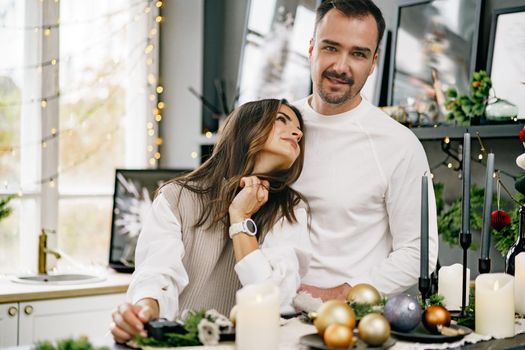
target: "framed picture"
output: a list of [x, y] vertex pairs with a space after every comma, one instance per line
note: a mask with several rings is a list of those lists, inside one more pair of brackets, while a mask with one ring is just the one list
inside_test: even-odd
[[487, 64], [487, 71], [491, 77], [495, 94], [498, 98], [506, 100], [518, 107], [518, 119], [525, 119], [525, 20], [525, 6], [494, 10], [492, 21]]
[[310, 71], [308, 57], [308, 46], [313, 34], [315, 19], [315, 10], [319, 0], [296, 0], [292, 1], [262, 0], [250, 0], [245, 40], [242, 50], [242, 57], [240, 71], [240, 89], [239, 104], [256, 99], [277, 97], [294, 101], [310, 95], [311, 90]]
[[392, 50], [388, 91], [388, 104], [402, 106], [408, 113], [413, 124], [424, 124], [435, 125], [445, 121], [444, 98], [443, 92], [450, 86], [457, 88], [462, 93], [469, 91], [470, 78], [475, 69], [475, 65], [481, 7], [482, 1], [476, 0], [437, 0], [433, 1], [407, 0], [400, 0], [397, 9], [397, 18], [393, 35]]
[[389, 58], [388, 52], [387, 51], [390, 47], [389, 43], [391, 39], [389, 30], [385, 30], [385, 32], [379, 46], [378, 53], [378, 59], [374, 71], [368, 78], [363, 87], [361, 91], [362, 96], [370, 102], [376, 106], [380, 106], [382, 83], [384, 80], [385, 72], [388, 72], [387, 65], [385, 60]]
[[135, 260], [135, 248], [142, 226], [143, 221], [148, 213], [155, 195], [155, 191], [165, 182], [182, 174], [190, 170], [160, 169], [137, 170], [123, 169], [117, 169], [115, 175], [115, 184], [114, 189], [110, 248], [109, 261], [109, 266], [120, 272], [133, 272]]

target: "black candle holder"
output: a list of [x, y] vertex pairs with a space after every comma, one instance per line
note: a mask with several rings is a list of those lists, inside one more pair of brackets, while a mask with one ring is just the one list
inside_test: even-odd
[[481, 274], [485, 273], [489, 273], [491, 269], [491, 259], [487, 257], [488, 258], [479, 258], [478, 267], [479, 273]]
[[465, 233], [461, 232], [460, 235], [460, 244], [463, 250], [463, 269], [462, 298], [461, 315], [464, 316], [465, 314], [466, 303], [467, 287], [469, 281], [467, 281], [467, 256], [468, 248], [470, 247], [472, 238], [470, 232]]
[[429, 277], [419, 277], [418, 285], [424, 305], [426, 306], [426, 302], [430, 295], [431, 285], [431, 281]]

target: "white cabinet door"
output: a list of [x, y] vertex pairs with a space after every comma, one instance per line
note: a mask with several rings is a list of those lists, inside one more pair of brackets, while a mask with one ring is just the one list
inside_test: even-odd
[[111, 294], [105, 295], [49, 300], [20, 303], [20, 311], [19, 322], [18, 345], [25, 345], [32, 344], [38, 341], [47, 340], [53, 341], [70, 337], [76, 337], [83, 335], [93, 338], [102, 338], [108, 333], [111, 320], [111, 313], [117, 305], [125, 301], [125, 294]]
[[16, 346], [17, 344], [18, 317], [19, 315], [18, 303], [12, 303], [8, 304], [0, 304], [0, 347]]

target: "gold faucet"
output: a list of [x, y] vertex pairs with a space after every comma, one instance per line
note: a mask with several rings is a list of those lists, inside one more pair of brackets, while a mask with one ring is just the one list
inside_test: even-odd
[[38, 274], [47, 274], [47, 254], [51, 254], [55, 256], [57, 260], [62, 257], [57, 251], [53, 250], [47, 248], [47, 234], [43, 228], [39, 236], [38, 257]]

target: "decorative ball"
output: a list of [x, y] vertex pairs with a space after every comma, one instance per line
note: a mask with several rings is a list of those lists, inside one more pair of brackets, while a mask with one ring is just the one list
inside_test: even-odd
[[495, 230], [500, 231], [511, 223], [511, 219], [510, 215], [506, 212], [502, 210], [496, 210], [491, 213], [491, 222], [492, 226]]
[[525, 128], [523, 128], [519, 133], [519, 137], [520, 141], [525, 143]]
[[235, 327], [236, 324], [237, 310], [237, 305], [234, 305], [230, 312], [229, 318], [232, 323]]
[[451, 320], [451, 315], [449, 311], [445, 307], [437, 305], [431, 305], [425, 310], [423, 314], [422, 319], [423, 324], [428, 331], [432, 333], [439, 333], [437, 326], [450, 326]]
[[380, 314], [376, 313], [371, 313], [366, 315], [361, 319], [359, 323], [358, 328], [359, 337], [365, 342], [369, 345], [374, 346], [379, 346], [385, 342], [389, 338], [391, 330], [390, 325], [387, 319]]
[[342, 348], [347, 349], [353, 342], [353, 333], [352, 329], [338, 323], [334, 323], [327, 327], [324, 333], [323, 339], [326, 345], [331, 348]]
[[317, 313], [317, 316], [314, 321], [314, 325], [316, 328], [320, 336], [323, 336], [325, 331], [331, 324], [336, 323], [340, 324], [352, 330], [355, 326], [356, 321], [355, 314], [352, 308], [345, 302], [341, 300], [330, 300], [322, 304]]
[[379, 292], [376, 288], [369, 284], [361, 283], [356, 285], [352, 287], [347, 296], [347, 301], [359, 304], [365, 304], [376, 305], [381, 302], [381, 296]]
[[416, 298], [406, 293], [402, 293], [389, 298], [384, 307], [384, 315], [389, 322], [393, 330], [403, 332], [409, 332], [417, 327], [421, 319], [422, 310]]

